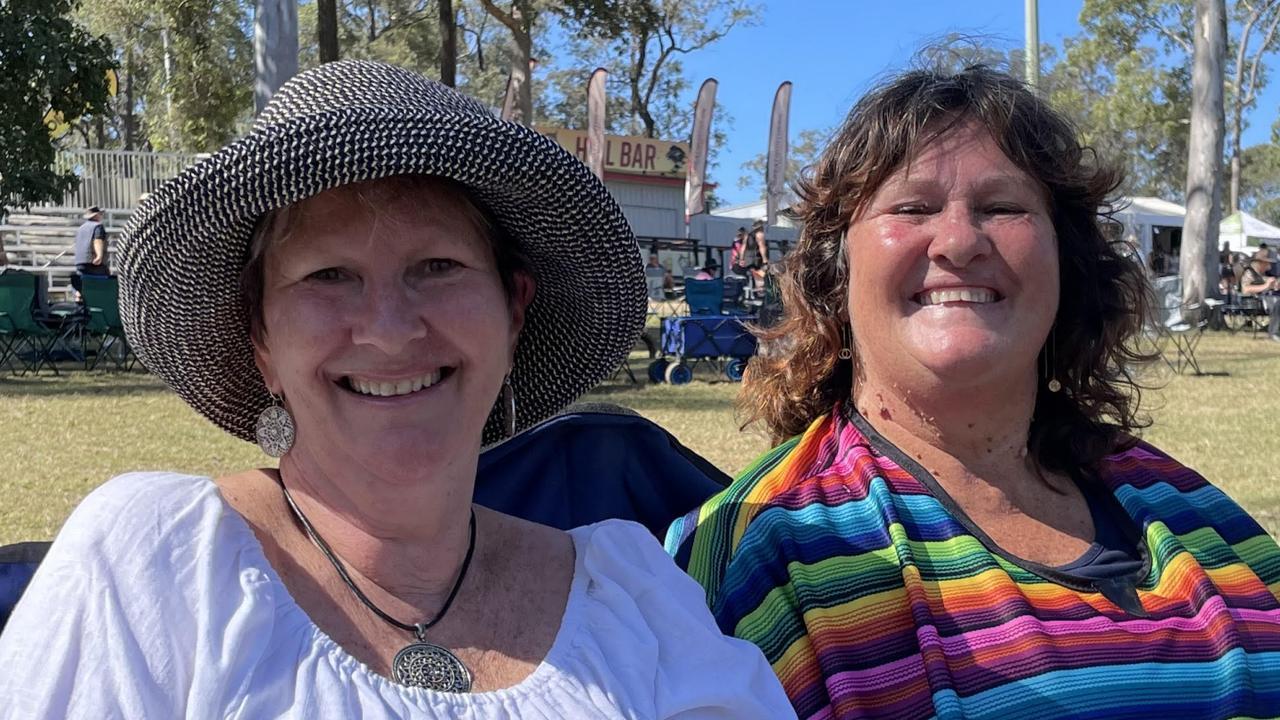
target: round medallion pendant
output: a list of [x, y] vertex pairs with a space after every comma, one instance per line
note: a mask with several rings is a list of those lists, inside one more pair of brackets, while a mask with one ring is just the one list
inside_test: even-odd
[[416, 642], [407, 646], [397, 653], [392, 664], [393, 680], [399, 684], [442, 692], [461, 693], [470, 692], [472, 680], [471, 673], [455, 655], [445, 648], [430, 643]]
[[281, 457], [289, 451], [295, 439], [295, 429], [292, 418], [285, 408], [273, 404], [262, 411], [257, 420], [255, 431], [257, 441], [262, 450], [269, 456], [277, 458]]

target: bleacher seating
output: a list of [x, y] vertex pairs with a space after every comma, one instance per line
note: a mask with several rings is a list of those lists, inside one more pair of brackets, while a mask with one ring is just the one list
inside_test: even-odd
[[[82, 222], [82, 209], [70, 208], [38, 208], [25, 213], [15, 212], [8, 215], [0, 225], [0, 239], [11, 267], [47, 276], [50, 296], [55, 300], [68, 300], [71, 296], [70, 278], [74, 270], [74, 241], [76, 230]], [[119, 209], [104, 210], [103, 221], [108, 237], [108, 257], [114, 257], [116, 241], [131, 211]]]

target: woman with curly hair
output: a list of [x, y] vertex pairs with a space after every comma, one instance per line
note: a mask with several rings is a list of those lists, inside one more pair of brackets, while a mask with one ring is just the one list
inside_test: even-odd
[[956, 73], [906, 72], [862, 98], [799, 189], [802, 236], [783, 273], [784, 317], [761, 334], [762, 354], [749, 366], [741, 399], [748, 421], [763, 423], [778, 444], [730, 487], [672, 526], [667, 548], [703, 587], [721, 629], [762, 647], [801, 718], [1275, 717], [1280, 714], [1280, 549], [1252, 518], [1202, 477], [1140, 439], [1139, 393], [1132, 372], [1150, 358], [1134, 350], [1150, 305], [1141, 269], [1101, 233], [1098, 209], [1119, 184], [1119, 175], [1081, 144], [1070, 124], [1017, 79], [979, 66]]

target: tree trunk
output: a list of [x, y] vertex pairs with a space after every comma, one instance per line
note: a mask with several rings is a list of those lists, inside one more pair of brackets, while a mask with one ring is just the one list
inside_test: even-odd
[[517, 98], [517, 108], [512, 120], [520, 124], [531, 125], [533, 120], [532, 115], [531, 69], [532, 45], [531, 38], [523, 14], [521, 4], [517, 2], [513, 6], [511, 15], [521, 30], [512, 32], [512, 39], [514, 48], [511, 78]]
[[440, 75], [440, 81], [450, 87], [456, 87], [457, 41], [457, 29], [452, 0], [439, 0], [439, 21], [441, 38]]
[[1222, 162], [1225, 118], [1223, 97], [1226, 43], [1226, 16], [1224, 0], [1195, 0], [1195, 15], [1190, 139], [1186, 187], [1187, 210], [1180, 251], [1183, 299], [1187, 303], [1202, 303], [1205, 298], [1218, 296], [1217, 259], [1218, 226], [1222, 215]]
[[135, 139], [134, 74], [133, 47], [132, 38], [126, 38], [125, 70], [125, 104], [123, 116], [123, 149], [127, 151], [134, 150]]
[[296, 0], [256, 0], [254, 21], [255, 81], [255, 114], [260, 113], [274, 93], [298, 71], [298, 29]]
[[321, 63], [332, 62], [338, 60], [340, 55], [338, 37], [337, 8], [336, 0], [317, 0], [317, 36], [319, 51], [319, 59]]

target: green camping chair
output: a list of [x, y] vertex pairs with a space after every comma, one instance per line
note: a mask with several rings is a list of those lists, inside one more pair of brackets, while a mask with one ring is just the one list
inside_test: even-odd
[[90, 364], [87, 349], [85, 356], [88, 369], [94, 369], [104, 357], [109, 358], [117, 370], [131, 370], [136, 360], [127, 340], [119, 314], [118, 279], [114, 276], [103, 276], [83, 275], [81, 293], [88, 312], [85, 328], [88, 338], [85, 344], [97, 340], [97, 349]]
[[10, 270], [0, 274], [0, 342], [3, 346], [0, 350], [0, 366], [9, 364], [14, 374], [24, 374], [29, 371], [38, 373], [41, 368], [47, 365], [55, 374], [59, 374], [57, 367], [49, 360], [51, 350], [58, 338], [58, 332], [42, 324], [36, 316], [37, 277], [25, 271]]

